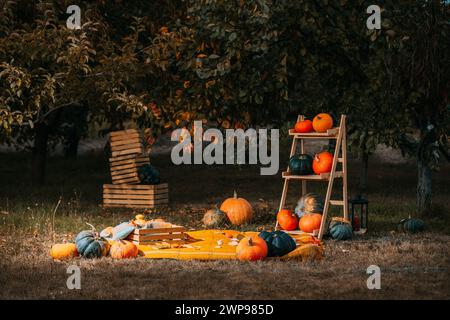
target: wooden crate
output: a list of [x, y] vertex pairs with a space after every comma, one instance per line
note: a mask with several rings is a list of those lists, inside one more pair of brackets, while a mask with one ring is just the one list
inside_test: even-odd
[[136, 184], [140, 183], [138, 172], [139, 167], [146, 164], [150, 164], [149, 157], [147, 154], [137, 155], [132, 154], [123, 156], [110, 158], [110, 171], [113, 184]]
[[129, 130], [115, 131], [110, 133], [110, 144], [112, 157], [118, 157], [126, 155], [135, 154], [141, 154], [145, 152], [142, 142], [141, 136], [138, 130], [134, 129], [127, 129]]
[[168, 192], [168, 183], [162, 183], [157, 185], [143, 185], [121, 184], [103, 184], [103, 207], [113, 207], [136, 208], [145, 208], [149, 209], [168, 205], [169, 201]]
[[177, 226], [173, 225], [172, 227], [168, 228], [142, 229], [136, 229], [126, 238], [138, 245], [151, 245], [157, 242], [164, 242], [172, 244], [181, 244], [185, 243], [187, 236], [185, 228], [181, 226]]

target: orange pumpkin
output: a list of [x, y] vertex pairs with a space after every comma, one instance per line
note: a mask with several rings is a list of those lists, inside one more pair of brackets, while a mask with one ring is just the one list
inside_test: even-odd
[[110, 251], [110, 256], [115, 259], [120, 259], [133, 258], [137, 257], [138, 253], [138, 249], [136, 245], [129, 241], [121, 240], [116, 242], [111, 246]]
[[78, 256], [78, 252], [75, 244], [73, 243], [64, 243], [60, 244], [57, 244], [53, 245], [50, 251], [50, 255], [52, 258], [57, 260], [70, 259]]
[[322, 217], [322, 215], [318, 213], [313, 213], [311, 214], [307, 214], [303, 215], [301, 219], [300, 218], [299, 226], [302, 231], [307, 233], [311, 233], [315, 230], [321, 229], [320, 228]]
[[329, 129], [333, 128], [333, 120], [331, 116], [329, 114], [325, 113], [319, 113], [313, 120], [312, 125], [314, 130], [321, 133], [325, 132]]
[[255, 236], [243, 238], [239, 243], [236, 249], [236, 253], [239, 260], [244, 261], [255, 261], [263, 259], [267, 256], [268, 251], [268, 247], [266, 241], [258, 236]]
[[311, 120], [302, 120], [304, 121], [300, 121], [295, 124], [295, 129], [294, 127], [295, 132], [300, 133], [308, 133], [313, 131], [313, 125]]
[[294, 215], [291, 211], [284, 209], [280, 211], [279, 211], [277, 215], [277, 220], [280, 226], [283, 230], [291, 231], [296, 229], [298, 226], [299, 221], [295, 214]]
[[331, 172], [333, 160], [333, 156], [330, 152], [325, 151], [318, 154], [316, 154], [315, 158], [314, 158], [312, 166], [314, 173], [318, 174]]
[[234, 197], [226, 199], [222, 204], [220, 208], [221, 211], [225, 212], [228, 218], [233, 225], [241, 225], [247, 223], [251, 221], [253, 217], [253, 211], [252, 207], [248, 201], [242, 198], [238, 198], [236, 191], [234, 193]]

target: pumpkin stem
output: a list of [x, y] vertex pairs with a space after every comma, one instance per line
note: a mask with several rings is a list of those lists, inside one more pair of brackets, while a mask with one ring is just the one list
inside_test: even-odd
[[234, 190], [234, 199], [237, 199], [238, 198], [236, 190]]
[[248, 244], [249, 246], [253, 246], [253, 241], [251, 237], [249, 237]]
[[92, 230], [92, 231], [96, 231], [96, 228], [91, 224], [87, 222], [85, 223], [90, 226]]

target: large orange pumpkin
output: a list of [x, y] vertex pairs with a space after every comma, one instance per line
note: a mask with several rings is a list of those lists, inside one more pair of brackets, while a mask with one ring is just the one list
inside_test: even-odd
[[313, 131], [313, 125], [311, 120], [304, 120], [296, 123], [295, 126], [294, 131], [298, 133], [308, 133]]
[[277, 220], [280, 226], [283, 230], [291, 231], [297, 229], [299, 221], [295, 214], [294, 214], [289, 210], [284, 209], [280, 211], [279, 211], [277, 215]]
[[318, 154], [316, 154], [315, 158], [314, 158], [312, 166], [314, 173], [318, 174], [331, 172], [333, 160], [333, 156], [330, 152], [325, 151]]
[[220, 208], [221, 211], [225, 212], [228, 218], [233, 225], [241, 225], [247, 223], [251, 221], [253, 217], [253, 211], [252, 207], [248, 201], [242, 198], [238, 198], [236, 191], [234, 193], [234, 197], [226, 199], [222, 204]]
[[329, 129], [333, 128], [333, 120], [331, 116], [329, 114], [325, 113], [319, 113], [313, 120], [313, 121], [312, 125], [315, 131], [321, 133], [325, 132]]
[[70, 259], [78, 256], [78, 252], [75, 244], [73, 243], [60, 243], [62, 244], [57, 244], [53, 245], [50, 251], [50, 255], [52, 258], [57, 260]]
[[300, 218], [299, 226], [302, 231], [307, 233], [311, 233], [315, 230], [321, 229], [320, 228], [322, 217], [322, 215], [317, 213], [313, 213], [311, 214], [307, 214], [303, 215], [301, 219]]
[[119, 240], [112, 245], [110, 249], [110, 256], [115, 259], [120, 259], [133, 258], [137, 257], [138, 253], [138, 249], [137, 246], [130, 241], [123, 240]]
[[244, 261], [254, 261], [264, 259], [267, 255], [268, 251], [268, 247], [266, 241], [258, 236], [256, 234], [255, 236], [243, 238], [239, 243], [236, 249], [236, 253], [239, 260]]

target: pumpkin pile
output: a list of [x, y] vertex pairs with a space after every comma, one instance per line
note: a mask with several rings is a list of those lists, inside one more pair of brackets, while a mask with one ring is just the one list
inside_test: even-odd
[[308, 154], [297, 154], [291, 157], [288, 164], [290, 173], [294, 175], [306, 175], [315, 174], [319, 175], [323, 173], [327, 173], [331, 172], [333, 161], [334, 156], [330, 152], [326, 151], [321, 151], [323, 152], [318, 153], [313, 157]]
[[[317, 154], [313, 157], [308, 154], [296, 154], [289, 159], [289, 171], [294, 175], [306, 175], [315, 174], [319, 175], [323, 173], [327, 173], [331, 172], [333, 160], [333, 156], [329, 151], [324, 151]], [[294, 131], [297, 133], [310, 133], [314, 131], [320, 133], [324, 133], [333, 128], [333, 119], [328, 113], [320, 113], [314, 117], [313, 121], [307, 119], [300, 121], [295, 124]]]
[[229, 222], [233, 225], [239, 226], [251, 222], [253, 217], [253, 209], [251, 205], [247, 200], [243, 198], [239, 198], [236, 191], [234, 191], [234, 196], [225, 200], [220, 207], [208, 210], [205, 214], [202, 220], [204, 226], [211, 228], [221, 228], [227, 226]]
[[320, 113], [314, 117], [312, 121], [308, 119], [303, 120], [296, 123], [294, 129], [295, 133], [309, 133], [314, 131], [319, 133], [323, 133], [330, 129], [332, 129], [334, 124], [333, 119], [330, 114], [324, 113]]
[[298, 229], [307, 233], [312, 233], [320, 228], [322, 218], [322, 214], [324, 205], [323, 200], [320, 196], [314, 193], [308, 193], [301, 197], [293, 213], [292, 211], [285, 209], [278, 212], [277, 217], [278, 224], [284, 231], [292, 231]]
[[[299, 259], [303, 260], [316, 259], [321, 259], [324, 253], [322, 243], [314, 237], [309, 235], [301, 235], [296, 241], [288, 234], [282, 231], [262, 231], [257, 235], [243, 238], [239, 243], [236, 249], [236, 256], [241, 261], [255, 261], [262, 260], [269, 257], [279, 257], [284, 260], [289, 259]], [[297, 248], [297, 242], [299, 246]]]
[[99, 233], [96, 231], [95, 227], [90, 224], [92, 230], [83, 230], [75, 237], [75, 243], [70, 243], [54, 244], [50, 251], [50, 256], [56, 260], [62, 260], [71, 259], [75, 257], [80, 257], [89, 259], [96, 258], [101, 258], [109, 255], [115, 259], [134, 258], [138, 256], [138, 248], [132, 241], [123, 240], [144, 220], [144, 215], [137, 215], [135, 220], [124, 222], [114, 227], [108, 227], [104, 229]]

